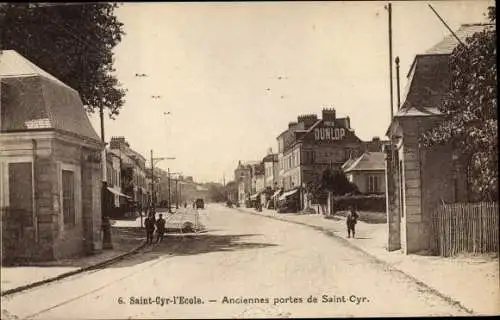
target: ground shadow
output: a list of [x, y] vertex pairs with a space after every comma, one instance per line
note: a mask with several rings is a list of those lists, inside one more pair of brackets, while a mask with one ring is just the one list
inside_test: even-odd
[[[136, 253], [121, 260], [117, 263], [106, 266], [120, 268], [138, 264], [165, 256], [181, 256], [194, 255], [215, 252], [233, 252], [239, 250], [258, 249], [276, 246], [276, 244], [268, 243], [262, 243], [255, 241], [244, 241], [260, 234], [241, 234], [227, 235], [214, 234], [213, 229], [209, 232], [204, 231], [197, 233], [183, 233], [178, 229], [171, 229], [165, 235], [163, 241], [157, 244], [147, 245]], [[112, 227], [113, 250], [114, 257], [119, 254], [129, 252], [146, 241], [146, 235], [144, 229], [135, 227]], [[90, 267], [103, 260], [113, 257], [108, 249], [97, 254], [70, 258], [53, 261], [39, 262], [32, 262], [26, 261], [10, 264], [10, 266], [32, 266], [52, 268], [57, 267]], [[156, 232], [153, 239], [156, 240]]]
[[116, 268], [126, 267], [159, 258], [163, 256], [183, 256], [203, 254], [217, 252], [232, 252], [240, 250], [259, 249], [276, 246], [276, 244], [245, 241], [242, 240], [255, 236], [259, 234], [247, 234], [221, 235], [209, 233], [191, 233], [187, 234], [177, 233], [167, 233], [162, 241], [156, 244], [148, 245], [138, 253], [114, 265], [109, 266]]

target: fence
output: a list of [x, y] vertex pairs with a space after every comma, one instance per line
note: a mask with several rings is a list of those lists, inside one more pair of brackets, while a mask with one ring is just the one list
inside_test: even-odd
[[473, 253], [475, 254], [493, 252], [498, 252], [499, 248], [499, 211], [498, 203], [484, 203], [464, 203], [442, 204], [433, 212], [431, 217], [434, 252], [441, 256], [452, 256], [461, 253]]

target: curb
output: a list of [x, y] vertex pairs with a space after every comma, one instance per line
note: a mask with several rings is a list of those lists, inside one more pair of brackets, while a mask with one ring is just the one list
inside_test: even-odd
[[308, 227], [321, 232], [330, 237], [335, 238], [347, 246], [368, 256], [377, 263], [389, 267], [391, 271], [395, 271], [409, 278], [427, 291], [437, 296], [466, 313], [470, 315], [474, 315], [476, 314], [473, 310], [466, 307], [460, 302], [447, 295], [444, 294], [417, 278], [411, 275], [383, 260], [379, 258], [362, 248], [353, 244], [345, 239], [336, 235], [332, 231], [320, 226], [316, 226], [302, 222], [294, 221], [284, 218], [280, 218], [263, 214], [256, 213], [238, 208], [234, 208], [240, 212], [263, 217], [270, 219], [277, 220]]
[[74, 275], [95, 269], [98, 269], [122, 259], [130, 255], [134, 254], [141, 249], [145, 247], [146, 243], [144, 242], [132, 250], [131, 250], [117, 256], [101, 262], [75, 270], [61, 274], [57, 276], [34, 282], [29, 284], [6, 290], [1, 292], [0, 295], [2, 297], [37, 287], [46, 284], [60, 280]]

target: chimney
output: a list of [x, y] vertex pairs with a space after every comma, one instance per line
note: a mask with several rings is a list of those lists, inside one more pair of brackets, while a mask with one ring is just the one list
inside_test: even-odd
[[309, 128], [318, 120], [317, 115], [313, 114], [307, 114], [305, 115], [299, 115], [297, 119], [298, 123], [303, 123], [304, 129], [308, 129]]
[[379, 142], [380, 140], [381, 139], [377, 136], [376, 136], [372, 138], [372, 141], [375, 142]]
[[288, 127], [290, 129], [294, 127], [299, 123], [295, 122], [289, 122]]
[[323, 108], [322, 113], [322, 120], [327, 121], [335, 121], [336, 117], [336, 112], [334, 108]]
[[350, 122], [350, 118], [348, 115], [345, 119], [346, 127], [347, 129], [351, 129]]
[[120, 137], [112, 137], [110, 143], [110, 148], [113, 149], [121, 149], [121, 145], [123, 144], [127, 144], [124, 137], [122, 136], [118, 136]]

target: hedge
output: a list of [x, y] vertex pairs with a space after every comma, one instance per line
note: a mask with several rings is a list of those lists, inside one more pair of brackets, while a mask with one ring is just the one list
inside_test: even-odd
[[385, 195], [348, 195], [344, 196], [340, 196], [334, 197], [335, 207], [335, 211], [348, 210], [352, 204], [355, 206], [357, 210], [365, 211], [382, 212], [386, 212], [386, 200]]

